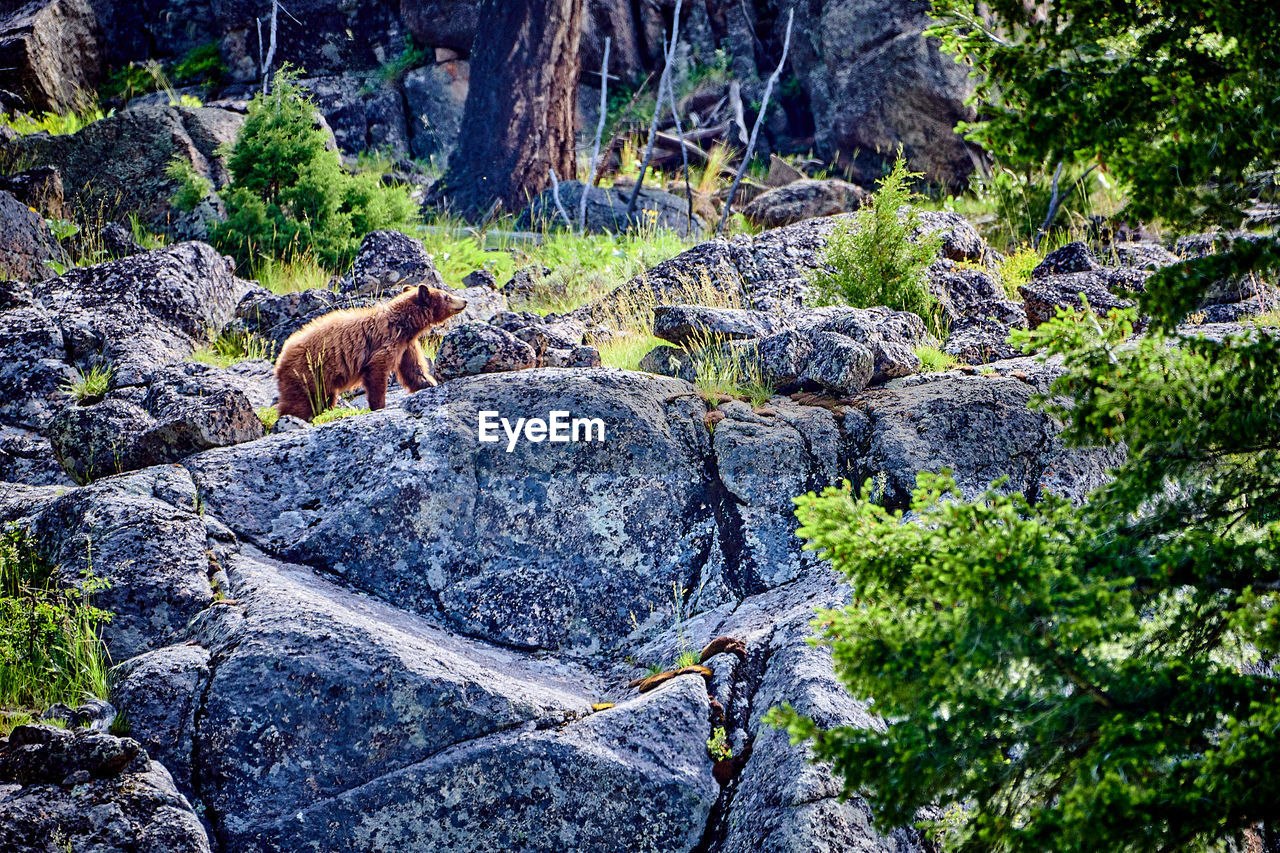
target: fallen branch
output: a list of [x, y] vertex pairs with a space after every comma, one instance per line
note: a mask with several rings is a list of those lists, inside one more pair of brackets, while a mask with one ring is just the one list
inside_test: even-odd
[[588, 192], [594, 186], [599, 152], [606, 121], [607, 112], [608, 65], [611, 46], [611, 37], [606, 37], [604, 44], [601, 77], [600, 114], [587, 179], [583, 188], [579, 204], [578, 219], [580, 233], [585, 234], [585, 224]]
[[794, 15], [794, 8], [788, 12], [788, 22], [785, 33], [783, 49], [780, 62], [768, 79], [764, 92], [761, 105], [748, 142], [746, 151], [726, 201], [715, 233], [719, 234], [723, 229], [730, 213], [734, 197], [750, 162], [767, 109], [772, 90], [786, 62], [791, 35]]

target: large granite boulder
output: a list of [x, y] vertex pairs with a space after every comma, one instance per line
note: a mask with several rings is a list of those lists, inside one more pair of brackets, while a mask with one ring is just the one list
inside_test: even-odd
[[68, 260], [42, 216], [7, 192], [0, 191], [0, 280], [8, 279], [24, 282], [39, 281], [54, 275], [54, 263], [69, 264]]
[[90, 0], [12, 0], [0, 6], [0, 88], [20, 95], [27, 111], [65, 113], [83, 109], [94, 101], [96, 88], [103, 71], [100, 29]]
[[436, 375], [441, 381], [483, 374], [524, 370], [536, 366], [539, 354], [534, 346], [500, 327], [484, 323], [473, 322], [457, 326], [443, 335], [436, 359]]

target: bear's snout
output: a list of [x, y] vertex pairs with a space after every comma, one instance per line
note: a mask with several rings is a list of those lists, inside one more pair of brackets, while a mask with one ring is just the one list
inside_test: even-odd
[[459, 313], [466, 308], [467, 303], [464, 299], [452, 294], [447, 294], [447, 302], [451, 315]]

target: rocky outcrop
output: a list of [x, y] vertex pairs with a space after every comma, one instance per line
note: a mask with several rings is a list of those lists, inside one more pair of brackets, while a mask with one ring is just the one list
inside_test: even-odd
[[0, 848], [17, 853], [43, 853], [52, 849], [112, 853], [161, 850], [176, 853], [210, 853], [207, 834], [187, 799], [177, 791], [165, 767], [150, 759], [135, 740], [85, 730], [69, 731], [51, 726], [25, 725], [16, 727], [7, 738], [0, 738]]
[[9, 193], [0, 191], [0, 280], [9, 279], [24, 282], [39, 281], [54, 275], [54, 263], [67, 264], [68, 260], [42, 217]]
[[14, 92], [22, 98], [24, 109], [34, 113], [47, 111], [65, 113], [82, 109], [93, 102], [96, 88], [103, 71], [100, 28], [89, 0], [21, 0], [0, 6], [0, 88]]
[[813, 218], [845, 213], [856, 210], [867, 196], [867, 191], [856, 185], [837, 179], [812, 180], [802, 179], [768, 191], [756, 197], [743, 210], [743, 214], [754, 224], [767, 228], [775, 228]]
[[1101, 317], [1113, 309], [1129, 307], [1135, 303], [1130, 297], [1143, 290], [1149, 271], [1132, 267], [1111, 268], [1102, 266], [1082, 243], [1071, 243], [1049, 254], [1032, 272], [1030, 281], [1018, 288], [1024, 303], [1028, 324], [1032, 329], [1051, 319], [1059, 308], [1079, 308], [1083, 306], [1082, 297], [1087, 300], [1090, 308]]
[[[608, 188], [593, 186], [587, 192], [586, 230], [591, 233], [622, 233], [629, 230], [661, 227], [685, 236], [699, 236], [705, 230], [706, 224], [695, 212], [691, 220], [687, 201], [670, 193], [648, 186], [642, 187], [634, 213], [628, 219], [627, 210], [634, 187]], [[548, 189], [532, 201], [516, 222], [518, 227], [534, 230], [567, 227], [555, 201], [553, 189]], [[559, 183], [559, 200], [575, 228], [583, 186], [582, 182], [569, 180]]]
[[454, 328], [443, 336], [436, 358], [436, 375], [442, 380], [492, 373], [523, 370], [537, 366], [538, 353], [530, 344], [497, 326], [481, 323], [469, 323]]
[[100, 402], [85, 406], [67, 406], [53, 418], [47, 429], [54, 453], [72, 479], [81, 484], [104, 476], [172, 462], [208, 449], [252, 441], [266, 434], [253, 405], [243, 390], [243, 378], [207, 364], [182, 364], [150, 374], [143, 386], [118, 388]]
[[48, 136], [43, 134], [21, 137], [0, 148], [7, 155], [31, 166], [55, 166], [61, 174], [68, 202], [92, 218], [126, 220], [129, 213], [137, 213], [150, 228], [184, 239], [204, 237], [203, 221], [198, 215], [178, 213], [170, 201], [178, 185], [166, 175], [166, 168], [175, 157], [190, 163], [196, 173], [210, 181], [216, 189], [230, 180], [218, 147], [232, 142], [245, 116], [222, 108], [138, 107], [95, 121], [72, 136]]

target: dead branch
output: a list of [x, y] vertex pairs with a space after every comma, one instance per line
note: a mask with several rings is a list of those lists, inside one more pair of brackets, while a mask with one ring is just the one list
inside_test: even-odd
[[608, 67], [611, 45], [611, 37], [606, 37], [604, 45], [601, 75], [600, 114], [586, 182], [583, 188], [578, 211], [579, 232], [585, 235], [585, 224], [588, 192], [594, 186], [599, 152], [606, 122], [607, 108]]
[[722, 231], [730, 213], [734, 197], [750, 162], [767, 109], [772, 90], [786, 62], [791, 36], [794, 13], [794, 8], [788, 12], [788, 22], [785, 33], [783, 49], [780, 62], [768, 79], [762, 99], [762, 103], [752, 130], [743, 159], [724, 205], [721, 217], [716, 229], [717, 235]]
[[626, 221], [630, 222], [634, 214], [643, 183], [652, 158], [655, 138], [661, 113], [665, 88], [670, 85], [671, 69], [676, 45], [678, 41], [680, 15], [682, 0], [676, 0], [671, 39], [664, 56], [664, 66], [659, 82], [653, 117], [650, 126], [645, 156], [635, 187], [626, 210]]

